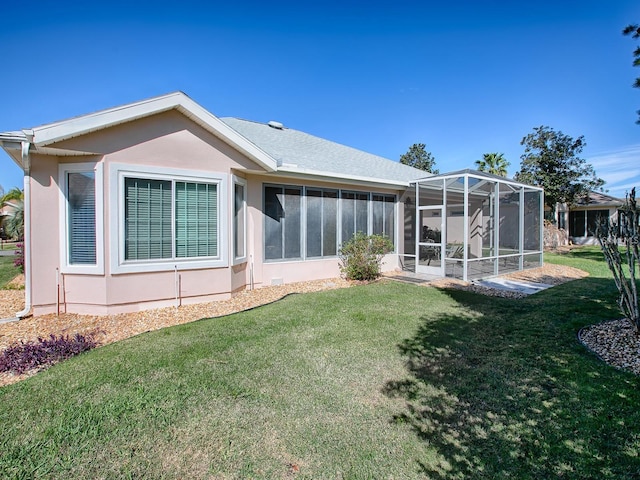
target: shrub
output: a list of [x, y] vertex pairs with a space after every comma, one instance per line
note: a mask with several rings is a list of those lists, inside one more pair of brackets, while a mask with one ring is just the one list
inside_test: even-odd
[[[640, 208], [635, 197], [635, 188], [632, 188], [630, 193], [626, 197], [625, 203], [618, 211], [618, 222], [613, 222], [606, 218], [601, 218], [596, 229], [596, 235], [607, 263], [613, 275], [615, 283], [619, 292], [618, 304], [622, 312], [635, 327], [636, 333], [640, 334], [640, 312], [638, 296], [637, 273], [640, 262]], [[623, 253], [621, 254], [621, 244]]]
[[83, 335], [76, 333], [73, 337], [61, 335], [57, 337], [53, 334], [47, 339], [38, 338], [36, 342], [20, 342], [9, 347], [0, 354], [0, 372], [12, 372], [18, 374], [22, 374], [29, 371], [51, 365], [96, 347], [97, 343], [91, 335]]
[[383, 256], [393, 250], [393, 245], [388, 238], [378, 235], [374, 235], [368, 236], [362, 233], [356, 233], [352, 238], [343, 244], [339, 252], [340, 262], [341, 260], [340, 270], [347, 280], [360, 280], [367, 281], [377, 279], [380, 275], [381, 264]]
[[21, 242], [16, 244], [16, 249], [14, 262], [13, 262], [15, 267], [19, 268], [21, 273], [24, 273], [24, 246]]

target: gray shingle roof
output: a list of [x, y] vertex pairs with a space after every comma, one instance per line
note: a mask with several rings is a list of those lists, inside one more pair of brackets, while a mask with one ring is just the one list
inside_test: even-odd
[[430, 175], [425, 172], [391, 160], [289, 128], [273, 128], [267, 124], [228, 117], [219, 119], [278, 161], [278, 167], [294, 169], [301, 171], [323, 173], [337, 178], [350, 177], [364, 177], [388, 182], [401, 183], [409, 182]]
[[608, 195], [602, 192], [590, 191], [588, 195], [581, 198], [576, 201], [576, 206], [620, 206], [624, 204], [624, 200]]

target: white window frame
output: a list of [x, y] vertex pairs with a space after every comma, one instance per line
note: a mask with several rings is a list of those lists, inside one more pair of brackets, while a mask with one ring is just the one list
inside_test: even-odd
[[[64, 163], [58, 165], [59, 189], [59, 211], [60, 227], [59, 231], [60, 245], [60, 269], [62, 273], [71, 274], [98, 275], [104, 275], [104, 183], [103, 179], [104, 163], [87, 162], [85, 163]], [[69, 264], [69, 238], [68, 187], [68, 173], [86, 173], [93, 172], [95, 184], [95, 196], [96, 246], [96, 265], [78, 264]]]
[[[113, 163], [109, 166], [110, 194], [109, 203], [110, 213], [110, 238], [111, 242], [110, 261], [111, 273], [116, 274], [166, 271], [229, 267], [229, 247], [229, 222], [228, 175], [223, 173], [198, 171], [181, 169]], [[145, 260], [125, 260], [125, 236], [124, 222], [125, 210], [124, 183], [126, 177], [132, 177], [176, 182], [207, 183], [217, 185], [218, 193], [218, 240], [218, 255], [214, 257], [178, 258]], [[175, 198], [172, 198], [172, 210], [175, 209]], [[175, 242], [175, 232], [172, 236], [172, 242]]]
[[[246, 179], [233, 175], [232, 180], [233, 187], [231, 193], [230, 205], [233, 207], [230, 210], [232, 224], [231, 233], [231, 246], [233, 262], [233, 265], [236, 265], [247, 262], [248, 255], [247, 251], [248, 247], [248, 243], [247, 239], [248, 235], [248, 231], [247, 227], [248, 223], [247, 185]], [[244, 221], [242, 227], [244, 231], [244, 246], [243, 244], [244, 256], [235, 256], [236, 235], [235, 226], [235, 191], [236, 185], [243, 186], [243, 199]]]

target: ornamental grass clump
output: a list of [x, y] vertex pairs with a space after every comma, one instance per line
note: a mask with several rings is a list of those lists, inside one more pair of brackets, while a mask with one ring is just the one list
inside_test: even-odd
[[343, 244], [339, 251], [340, 265], [341, 272], [347, 280], [371, 281], [379, 277], [381, 273], [381, 265], [384, 255], [393, 251], [393, 245], [388, 238], [378, 235], [372, 235], [368, 236], [360, 232], [355, 234], [352, 238]]
[[20, 342], [9, 347], [0, 354], [0, 372], [11, 372], [17, 374], [22, 374], [29, 371], [49, 366], [96, 347], [97, 343], [91, 335], [83, 335], [76, 333], [73, 337], [61, 335], [57, 337], [53, 334], [47, 339], [39, 338], [34, 342]]

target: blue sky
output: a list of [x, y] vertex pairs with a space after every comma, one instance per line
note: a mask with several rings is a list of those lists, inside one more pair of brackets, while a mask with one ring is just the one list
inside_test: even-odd
[[[0, 48], [4, 55], [1, 85], [0, 132], [28, 128], [174, 91], [181, 90], [217, 116], [232, 116], [259, 121], [277, 120], [290, 127], [396, 160], [414, 143], [425, 143], [441, 172], [473, 167], [483, 153], [502, 152], [511, 163], [510, 176], [518, 170], [523, 149], [519, 141], [536, 126], [545, 125], [574, 137], [584, 135], [587, 145], [582, 155], [606, 181], [609, 193], [621, 197], [632, 185], [640, 186], [640, 125], [635, 124], [640, 103], [640, 90], [630, 87], [640, 69], [632, 67], [632, 52], [639, 43], [620, 34], [625, 25], [640, 21], [640, 1], [551, 1], [365, 2], [215, 2], [139, 2], [33, 2], [26, 7], [16, 2], [3, 6]], [[0, 152], [0, 183], [5, 189], [22, 184], [22, 173], [4, 152]]]

